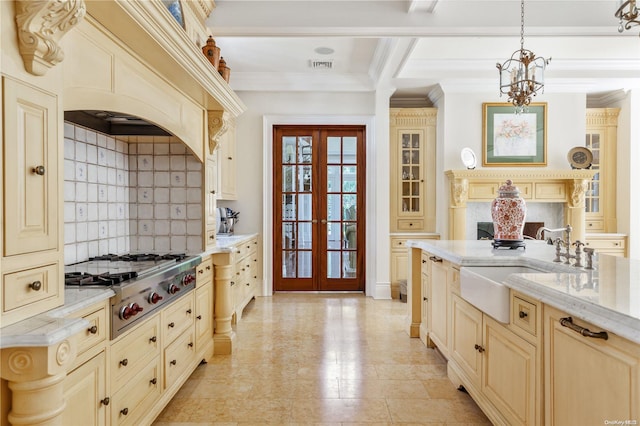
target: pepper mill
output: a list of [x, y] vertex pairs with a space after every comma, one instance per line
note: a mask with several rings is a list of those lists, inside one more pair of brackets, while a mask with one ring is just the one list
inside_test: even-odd
[[214, 67], [217, 70], [219, 66], [220, 52], [220, 48], [216, 46], [215, 41], [212, 36], [209, 36], [207, 40], [206, 45], [201, 48], [204, 54]]

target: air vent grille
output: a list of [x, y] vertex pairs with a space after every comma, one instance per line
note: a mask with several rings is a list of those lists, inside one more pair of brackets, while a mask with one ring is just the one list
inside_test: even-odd
[[333, 68], [333, 61], [332, 59], [312, 60], [309, 60], [309, 66], [313, 69], [323, 69], [327, 70]]

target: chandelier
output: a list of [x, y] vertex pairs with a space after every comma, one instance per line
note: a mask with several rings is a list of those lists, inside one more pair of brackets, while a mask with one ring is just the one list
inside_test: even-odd
[[636, 0], [627, 0], [623, 2], [615, 13], [615, 17], [620, 19], [620, 24], [618, 28], [618, 32], [622, 33], [626, 28], [627, 30], [636, 25], [640, 25], [640, 21], [638, 20], [640, 17], [640, 10], [636, 4]]
[[520, 49], [514, 52], [510, 58], [502, 64], [496, 63], [500, 76], [500, 96], [504, 94], [508, 95], [508, 101], [514, 105], [517, 113], [521, 113], [526, 110], [531, 101], [532, 96], [535, 96], [540, 91], [544, 92], [544, 70], [552, 58], [546, 59], [540, 57], [536, 57], [533, 52], [524, 48], [524, 0], [521, 0], [521, 30]]

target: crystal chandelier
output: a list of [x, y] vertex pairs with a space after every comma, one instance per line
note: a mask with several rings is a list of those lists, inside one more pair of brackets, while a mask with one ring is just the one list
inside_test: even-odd
[[552, 58], [546, 59], [540, 57], [536, 57], [533, 52], [524, 48], [524, 0], [521, 0], [521, 46], [519, 50], [514, 52], [510, 58], [502, 64], [496, 63], [500, 76], [500, 96], [504, 94], [508, 95], [508, 101], [512, 103], [516, 109], [516, 113], [521, 113], [526, 110], [531, 101], [532, 96], [535, 96], [540, 91], [544, 92], [544, 70]]
[[620, 19], [620, 24], [618, 28], [618, 32], [622, 33], [626, 28], [627, 30], [636, 25], [640, 25], [640, 21], [638, 20], [640, 17], [640, 10], [636, 4], [636, 0], [627, 0], [623, 2], [615, 13], [615, 17]]

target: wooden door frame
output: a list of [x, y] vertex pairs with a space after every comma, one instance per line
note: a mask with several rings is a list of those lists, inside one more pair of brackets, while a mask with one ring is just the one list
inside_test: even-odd
[[[379, 292], [384, 296], [384, 289], [379, 291], [376, 281], [376, 270], [375, 266], [376, 246], [375, 242], [379, 239], [376, 225], [377, 221], [376, 194], [376, 178], [375, 121], [375, 115], [361, 116], [355, 116], [313, 115], [309, 116], [265, 115], [263, 121], [263, 230], [271, 230], [273, 226], [273, 169], [273, 155], [272, 151], [273, 141], [273, 127], [277, 125], [364, 125], [366, 142], [366, 162], [370, 165], [366, 170], [366, 205], [370, 206], [366, 212], [366, 248], [365, 295], [376, 297]], [[273, 239], [270, 231], [265, 231], [263, 237], [263, 283], [262, 294], [270, 297], [273, 293], [273, 256], [271, 252], [273, 245]], [[382, 233], [386, 235], [388, 230], [383, 228]], [[382, 196], [388, 198], [388, 191]]]
[[[313, 239], [312, 249], [314, 254], [312, 268], [315, 272], [309, 277], [303, 278], [297, 277], [283, 278], [276, 266], [272, 271], [273, 291], [276, 291], [276, 278], [287, 281], [280, 282], [281, 291], [345, 291], [364, 292], [366, 284], [366, 169], [366, 127], [362, 125], [325, 124], [299, 125], [277, 125], [273, 126], [273, 139], [274, 165], [278, 162], [278, 168], [291, 163], [276, 161], [282, 153], [282, 141], [275, 138], [280, 131], [281, 138], [285, 136], [296, 138], [310, 136], [312, 140], [313, 161], [309, 163], [315, 171], [312, 177], [313, 194], [317, 195], [312, 199]], [[356, 176], [357, 215], [356, 230], [357, 239], [356, 250], [356, 276], [350, 278], [338, 277], [328, 278], [327, 255], [335, 250], [327, 247], [326, 228], [321, 223], [327, 223], [327, 198], [322, 196], [327, 193], [328, 141], [330, 137], [356, 138], [356, 164], [358, 170]], [[282, 216], [281, 205], [281, 192], [276, 188], [282, 188], [282, 171], [272, 166], [273, 174], [273, 204], [272, 253], [275, 258], [274, 265], [282, 265], [282, 220], [277, 218]], [[311, 288], [300, 282], [296, 285], [298, 279], [312, 284]], [[330, 193], [344, 194], [341, 184], [339, 190]], [[343, 216], [341, 212], [339, 222], [342, 226]], [[338, 162], [344, 166], [349, 166], [349, 164]], [[340, 239], [342, 243], [342, 228]]]

